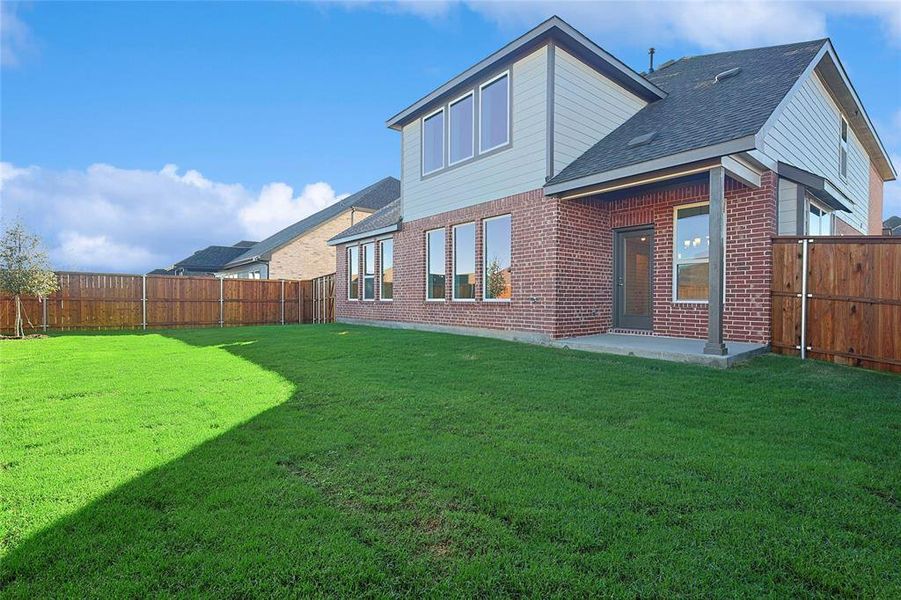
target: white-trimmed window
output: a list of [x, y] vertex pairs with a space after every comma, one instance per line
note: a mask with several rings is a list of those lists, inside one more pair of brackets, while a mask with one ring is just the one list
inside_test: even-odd
[[381, 270], [380, 275], [380, 300], [387, 301], [393, 300], [393, 281], [394, 277], [393, 258], [393, 239], [390, 238], [379, 241], [379, 250]]
[[444, 228], [427, 231], [426, 236], [426, 300], [445, 300], [445, 279], [446, 267], [445, 263], [446, 251], [446, 234]]
[[449, 134], [449, 151], [448, 164], [452, 165], [474, 157], [474, 93], [470, 92], [450, 103], [449, 108], [449, 120], [448, 124]]
[[363, 257], [363, 300], [375, 300], [375, 244], [371, 242], [362, 245]]
[[508, 71], [479, 86], [479, 152], [484, 153], [507, 144], [510, 140], [510, 92], [509, 85], [510, 77]]
[[453, 227], [453, 293], [452, 298], [455, 300], [474, 301], [476, 286], [475, 279], [476, 261], [475, 252], [476, 248], [475, 231], [475, 223], [460, 224]]
[[828, 210], [816, 203], [812, 202], [808, 202], [807, 221], [807, 235], [814, 236], [828, 236], [833, 234], [833, 228], [832, 213]]
[[512, 296], [512, 226], [511, 215], [507, 214], [483, 220], [483, 300], [488, 301], [509, 301]]
[[445, 146], [444, 135], [444, 124], [445, 118], [443, 106], [441, 109], [423, 118], [422, 123], [422, 174], [425, 175], [439, 170], [444, 167], [444, 150]]
[[843, 178], [847, 178], [848, 156], [848, 142], [849, 132], [848, 123], [842, 115], [841, 119], [840, 140], [840, 146], [839, 169], [840, 174]]
[[351, 246], [347, 250], [348, 293], [348, 300], [359, 300], [359, 246]]
[[673, 300], [677, 302], [707, 302], [709, 297], [709, 250], [710, 246], [709, 229], [709, 202], [676, 207], [674, 211], [674, 227]]

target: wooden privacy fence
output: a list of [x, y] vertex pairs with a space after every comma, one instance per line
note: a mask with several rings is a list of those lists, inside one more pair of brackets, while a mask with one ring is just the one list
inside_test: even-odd
[[881, 370], [901, 372], [901, 237], [781, 237], [773, 239], [772, 322], [772, 351]]
[[[79, 329], [119, 329], [223, 326], [265, 324], [314, 323], [313, 280], [263, 280], [192, 277], [59, 272], [60, 289], [43, 302], [33, 298], [23, 299], [27, 330], [35, 331]], [[0, 296], [0, 331], [12, 332], [15, 315], [14, 301], [9, 296]], [[333, 294], [332, 306], [322, 309], [324, 314], [334, 315]]]
[[323, 323], [334, 322], [335, 318], [335, 274], [329, 274], [311, 280], [312, 298], [312, 322], [317, 323]]

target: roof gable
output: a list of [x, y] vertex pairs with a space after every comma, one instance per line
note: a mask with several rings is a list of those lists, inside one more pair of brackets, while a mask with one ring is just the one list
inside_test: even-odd
[[400, 181], [393, 177], [387, 177], [316, 213], [291, 225], [254, 245], [229, 262], [227, 266], [231, 267], [257, 260], [268, 260], [272, 252], [350, 209], [357, 208], [375, 211], [385, 206], [400, 196]]
[[511, 63], [552, 40], [612, 80], [645, 100], [652, 100], [665, 97], [666, 93], [652, 82], [640, 75], [557, 16], [553, 16], [528, 32], [458, 75], [387, 120], [387, 127], [398, 129], [440, 104], [452, 95], [468, 87], [503, 64]]
[[[808, 42], [706, 55], [679, 59], [648, 75], [648, 79], [667, 92], [667, 97], [649, 104], [579, 157], [548, 182], [547, 191], [553, 193], [591, 184], [602, 174], [670, 156], [746, 139], [746, 150], [754, 147], [753, 141], [746, 138], [757, 134], [821, 50], [827, 39]], [[634, 143], [644, 136], [652, 137], [648, 143]]]

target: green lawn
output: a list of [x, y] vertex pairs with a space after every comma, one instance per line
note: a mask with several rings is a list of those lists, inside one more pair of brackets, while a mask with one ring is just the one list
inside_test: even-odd
[[167, 331], [150, 334], [69, 335], [0, 345], [0, 594], [19, 597], [186, 595], [475, 596], [832, 596], [901, 597], [901, 377], [773, 356], [727, 371], [445, 335], [333, 325]]

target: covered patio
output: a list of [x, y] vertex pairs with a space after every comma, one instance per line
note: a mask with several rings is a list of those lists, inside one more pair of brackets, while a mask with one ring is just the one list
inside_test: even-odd
[[639, 357], [725, 368], [759, 355], [769, 352], [769, 345], [744, 342], [730, 341], [726, 342], [726, 351], [722, 354], [716, 354], [705, 351], [706, 340], [648, 335], [605, 333], [554, 340], [551, 344], [558, 347], [586, 351]]

